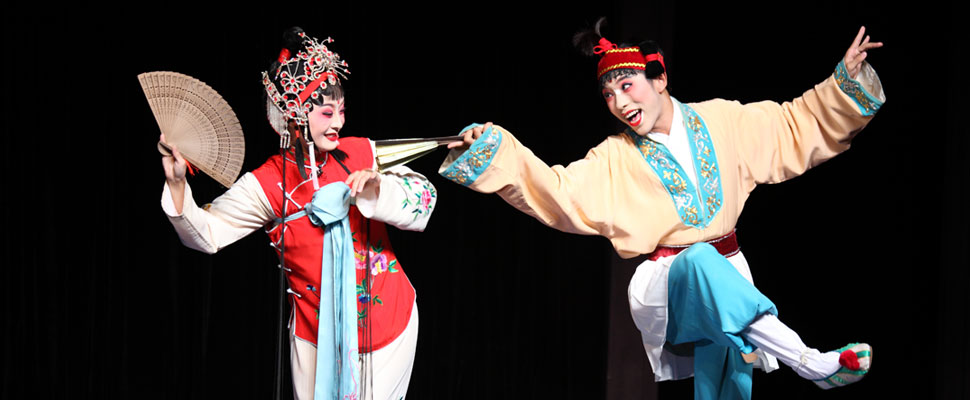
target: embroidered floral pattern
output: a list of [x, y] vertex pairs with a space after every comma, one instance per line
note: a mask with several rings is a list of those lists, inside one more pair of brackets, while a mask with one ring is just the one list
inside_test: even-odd
[[357, 323], [360, 328], [366, 327], [366, 322], [369, 308], [368, 303], [372, 304], [383, 305], [383, 302], [378, 295], [371, 297], [363, 283], [356, 284], [356, 290], [359, 306], [357, 313]]
[[628, 129], [627, 133], [634, 142], [647, 162], [654, 170], [667, 190], [682, 221], [687, 225], [702, 228], [708, 226], [721, 208], [723, 197], [719, 176], [719, 170], [713, 144], [703, 119], [690, 107], [675, 101], [682, 111], [697, 176], [698, 188], [694, 186], [667, 148], [662, 144], [655, 142]]
[[413, 207], [412, 212], [415, 221], [419, 217], [432, 211], [437, 194], [435, 188], [428, 181], [405, 176], [402, 178], [408, 196], [402, 201], [402, 209], [409, 207]]
[[[453, 182], [466, 186], [472, 184], [487, 168], [490, 164], [492, 158], [497, 152], [502, 140], [502, 135], [493, 128], [490, 128], [484, 132], [482, 136], [473, 143], [471, 147], [440, 174]], [[480, 124], [473, 124], [464, 130], [470, 129]]]
[[364, 304], [372, 301], [376, 304], [383, 305], [383, 301], [381, 300], [379, 295], [373, 296], [373, 299], [367, 291], [363, 283], [356, 284], [356, 291], [359, 303]]
[[[360, 270], [369, 269], [371, 274], [375, 276], [388, 271], [392, 273], [396, 273], [400, 271], [394, 267], [397, 265], [397, 260], [388, 260], [387, 254], [382, 253], [384, 249], [380, 240], [376, 244], [371, 246], [367, 255], [364, 250], [359, 250], [355, 249], [355, 259], [356, 269]], [[368, 255], [370, 264], [368, 267]]]
[[[401, 271], [395, 267], [398, 263], [396, 259], [389, 259], [388, 254], [384, 252], [383, 242], [379, 240], [376, 244], [370, 245], [369, 249], [357, 249], [356, 246], [359, 242], [357, 237], [358, 232], [352, 232], [352, 237], [355, 244], [355, 249], [354, 256], [356, 270], [368, 270], [373, 277], [386, 272], [396, 273]], [[358, 323], [358, 327], [365, 327], [368, 309], [369, 304], [383, 305], [383, 301], [379, 295], [373, 295], [366, 287], [364, 282], [358, 282], [356, 286], [356, 294], [359, 306], [357, 318]]]
[[872, 116], [881, 107], [882, 103], [866, 91], [859, 82], [850, 77], [843, 61], [841, 61], [834, 72], [835, 80], [842, 91], [855, 101], [862, 115], [867, 116]]

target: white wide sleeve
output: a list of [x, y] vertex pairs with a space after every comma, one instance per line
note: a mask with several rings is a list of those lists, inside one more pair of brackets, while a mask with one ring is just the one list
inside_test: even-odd
[[190, 248], [211, 254], [238, 240], [271, 221], [274, 217], [272, 209], [258, 181], [252, 173], [246, 173], [224, 193], [204, 208], [199, 208], [193, 198], [190, 186], [186, 182], [182, 214], [176, 212], [170, 189], [166, 182], [164, 186], [161, 201], [162, 208], [168, 217], [183, 244]]
[[[414, 171], [403, 165], [399, 165], [381, 173], [381, 180], [379, 194], [376, 185], [370, 186], [356, 196], [356, 204], [359, 210], [364, 217], [386, 223], [403, 230], [418, 231], [424, 230], [436, 205], [437, 197], [436, 189], [425, 176]], [[377, 170], [376, 159], [373, 168]]]

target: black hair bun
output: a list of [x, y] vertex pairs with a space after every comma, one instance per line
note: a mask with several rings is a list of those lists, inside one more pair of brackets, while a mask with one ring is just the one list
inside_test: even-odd
[[304, 38], [300, 34], [304, 34], [304, 30], [297, 25], [286, 30], [283, 35], [283, 47], [289, 50], [293, 54], [303, 49]]
[[[659, 60], [655, 60], [646, 63], [645, 68], [645, 74], [648, 78], [653, 79], [666, 72], [664, 67]], [[663, 52], [658, 44], [651, 40], [641, 41], [637, 46], [640, 50], [640, 53], [645, 56], [658, 53], [663, 56]]]
[[595, 56], [594, 49], [599, 43], [599, 41], [602, 37], [601, 30], [606, 24], [606, 17], [600, 17], [595, 23], [594, 27], [577, 32], [573, 37], [573, 44], [581, 53], [587, 56]]

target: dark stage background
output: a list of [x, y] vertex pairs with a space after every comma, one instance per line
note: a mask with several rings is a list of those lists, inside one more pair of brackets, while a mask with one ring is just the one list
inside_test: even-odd
[[[159, 133], [135, 76], [147, 70], [174, 70], [199, 78], [218, 90], [236, 110], [247, 136], [246, 172], [273, 154], [276, 138], [263, 118], [259, 74], [277, 54], [282, 30], [298, 24], [316, 37], [334, 36], [333, 47], [351, 64], [345, 135], [391, 138], [452, 135], [471, 121], [495, 121], [513, 132], [549, 164], [570, 162], [620, 128], [601, 103], [592, 75], [595, 63], [572, 50], [570, 36], [602, 14], [610, 18], [612, 38], [653, 37], [665, 50], [673, 96], [685, 102], [720, 97], [747, 101], [792, 99], [830, 74], [861, 24], [887, 46], [869, 54], [889, 94], [887, 104], [846, 153], [795, 180], [755, 190], [739, 223], [740, 240], [760, 288], [779, 305], [780, 316], [812, 346], [830, 350], [851, 341], [868, 341], [875, 347], [875, 367], [863, 383], [825, 393], [785, 368], [769, 375], [755, 373], [756, 398], [968, 398], [968, 320], [966, 131], [960, 124], [966, 80], [956, 61], [964, 45], [955, 7], [914, 4], [910, 10], [877, 10], [840, 1], [778, 8], [778, 3], [705, 7], [689, 4], [605, 1], [565, 9], [525, 11], [523, 5], [442, 6], [316, 3], [315, 17], [289, 18], [276, 11], [290, 4], [263, 8], [239, 6], [234, 15], [202, 11], [160, 12], [76, 7], [3, 13], [3, 30], [2, 209], [4, 225], [0, 301], [0, 398], [270, 398], [273, 380], [276, 284], [275, 256], [259, 231], [212, 257], [183, 248], [158, 205], [163, 179], [155, 144]], [[558, 233], [513, 210], [497, 197], [473, 193], [436, 175], [443, 151], [411, 164], [438, 186], [440, 202], [425, 233], [392, 231], [393, 244], [419, 296], [420, 334], [409, 396], [416, 399], [631, 398], [689, 398], [691, 380], [655, 385], [625, 303], [625, 284], [635, 265], [618, 260], [606, 239]], [[224, 190], [206, 176], [190, 178], [198, 202], [206, 203]]]

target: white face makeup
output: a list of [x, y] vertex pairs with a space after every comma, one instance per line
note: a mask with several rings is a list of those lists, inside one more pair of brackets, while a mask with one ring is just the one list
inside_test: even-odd
[[308, 115], [308, 120], [310, 135], [316, 148], [320, 151], [327, 152], [336, 149], [339, 143], [339, 133], [345, 121], [345, 108], [343, 99], [335, 100], [328, 96], [323, 96], [323, 105], [318, 105], [314, 104]]
[[645, 75], [640, 72], [632, 76], [617, 78], [606, 83], [602, 89], [603, 96], [611, 113], [634, 130], [637, 134], [642, 135], [655, 131], [667, 131], [670, 127], [657, 127], [658, 122], [661, 118], [665, 99], [663, 92], [666, 87], [666, 76], [662, 75], [656, 79], [647, 79]]

